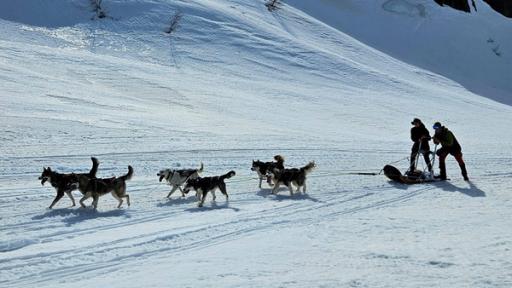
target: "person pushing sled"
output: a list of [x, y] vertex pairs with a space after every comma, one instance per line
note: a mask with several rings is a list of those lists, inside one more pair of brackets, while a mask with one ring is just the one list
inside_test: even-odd
[[[413, 184], [424, 183], [447, 180], [445, 160], [449, 153], [453, 155], [459, 164], [464, 180], [469, 181], [465, 164], [462, 158], [462, 150], [459, 143], [451, 131], [437, 122], [433, 126], [435, 132], [432, 138], [420, 119], [416, 118], [410, 123], [415, 126], [411, 130], [411, 139], [414, 143], [411, 152], [410, 166], [408, 171], [404, 175], [395, 167], [387, 164], [383, 169], [384, 174], [391, 180], [405, 184]], [[427, 170], [418, 170], [417, 167], [420, 153], [422, 154], [427, 166]], [[439, 158], [439, 162], [440, 174], [435, 176], [433, 168], [436, 154]], [[434, 151], [431, 153], [428, 143], [432, 139], [435, 145]], [[442, 146], [438, 151], [437, 148], [439, 144]]]

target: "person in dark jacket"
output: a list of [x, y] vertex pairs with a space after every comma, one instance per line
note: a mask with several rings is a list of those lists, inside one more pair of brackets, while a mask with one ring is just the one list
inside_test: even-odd
[[429, 171], [432, 172], [432, 165], [430, 159], [430, 151], [429, 142], [431, 138], [429, 132], [424, 125], [420, 119], [416, 118], [410, 123], [415, 126], [411, 130], [411, 139], [414, 143], [411, 150], [410, 165], [409, 172], [414, 172], [416, 165], [416, 160], [418, 156], [418, 152], [422, 154], [427, 165]]
[[446, 180], [446, 169], [445, 160], [449, 153], [450, 154], [455, 157], [460, 167], [462, 175], [465, 181], [469, 181], [465, 164], [463, 160], [462, 148], [453, 133], [445, 127], [440, 124], [442, 123], [436, 122], [433, 126], [435, 132], [433, 140], [435, 144], [441, 144], [442, 146], [436, 153], [439, 157], [439, 164], [440, 172], [439, 179]]

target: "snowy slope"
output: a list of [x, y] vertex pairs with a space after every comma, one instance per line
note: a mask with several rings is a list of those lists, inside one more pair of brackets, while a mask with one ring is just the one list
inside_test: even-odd
[[[386, 55], [288, 5], [273, 15], [258, 1], [151, 1], [147, 0], [103, 1], [110, 18], [98, 20], [83, 1], [23, 1], [0, 3], [0, 105], [1, 109], [0, 198], [0, 286], [5, 287], [82, 287], [86, 285], [112, 287], [220, 287], [260, 286], [283, 287], [509, 287], [512, 279], [510, 182], [511, 136], [504, 132], [509, 130], [512, 108], [473, 93], [451, 80]], [[409, 121], [418, 116], [428, 124], [440, 120], [453, 130], [462, 143], [472, 183], [462, 182], [453, 158], [448, 160], [449, 183], [406, 187], [390, 183], [382, 176], [345, 175], [351, 171], [378, 172], [384, 164], [404, 158], [409, 152]], [[45, 210], [55, 195], [54, 189], [36, 181], [44, 165], [65, 172], [88, 171], [92, 154], [100, 159], [99, 177], [125, 174], [127, 165], [134, 165], [135, 177], [127, 184], [133, 206], [115, 209], [117, 202], [110, 196], [101, 197], [98, 211], [69, 207], [71, 201], [64, 197], [53, 210]], [[220, 196], [200, 210], [193, 198], [165, 200], [169, 187], [157, 181], [157, 170], [169, 167], [197, 167], [203, 161], [206, 175], [216, 175], [235, 169], [238, 175], [228, 181], [229, 203]], [[319, 167], [309, 177], [308, 194], [290, 197], [284, 190], [277, 197], [257, 188], [256, 175], [249, 170], [252, 159], [270, 160], [277, 153], [285, 155], [287, 166], [299, 167], [314, 159]], [[172, 15], [179, 10], [184, 14], [179, 30], [171, 36], [163, 33]], [[405, 169], [405, 161], [394, 164]]]
[[316, 1], [298, 0], [291, 0], [287, 2], [326, 23], [377, 49], [408, 63], [437, 73], [454, 80], [473, 92], [503, 103], [512, 104], [510, 93], [512, 89], [512, 38], [509, 33], [512, 28], [512, 21], [493, 10], [484, 1], [476, 0], [478, 11], [470, 14], [452, 9], [441, 7], [431, 0], [374, 0], [370, 1], [350, 0], [345, 1], [329, 0]]

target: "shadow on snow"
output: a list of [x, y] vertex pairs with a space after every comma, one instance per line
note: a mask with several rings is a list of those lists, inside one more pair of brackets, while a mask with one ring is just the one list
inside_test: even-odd
[[[212, 201], [211, 204], [211, 206], [207, 206], [191, 208], [185, 209], [185, 211], [192, 212], [199, 212], [215, 210], [222, 209], [230, 209], [236, 212], [238, 212], [241, 210], [238, 208], [230, 207], [229, 202], [227, 199], [224, 204], [218, 205], [216, 201]], [[207, 202], [208, 201], [204, 202], [207, 203]]]
[[266, 198], [272, 199], [277, 201], [294, 200], [307, 200], [315, 202], [321, 202], [321, 201], [307, 194], [296, 192], [295, 191], [293, 195], [289, 195], [289, 189], [285, 187], [283, 187], [278, 190], [278, 192], [283, 192], [287, 194], [272, 194], [272, 189], [268, 188], [262, 188], [255, 194], [261, 197]]
[[175, 199], [169, 198], [165, 198], [165, 200], [157, 204], [157, 207], [167, 207], [175, 205], [186, 204], [197, 202], [197, 198], [195, 196], [193, 197], [187, 197], [173, 198]]
[[470, 181], [465, 183], [469, 184], [469, 188], [464, 188], [456, 186], [452, 183], [449, 181], [442, 181], [444, 182], [439, 182], [435, 183], [437, 187], [449, 192], [459, 192], [468, 196], [473, 197], [486, 197], [486, 193], [482, 190], [478, 188], [475, 184]]
[[125, 216], [126, 218], [130, 217], [124, 209], [120, 209], [105, 211], [98, 211], [91, 208], [80, 208], [72, 209], [65, 208], [61, 209], [56, 209], [45, 212], [44, 214], [33, 216], [31, 220], [38, 220], [46, 218], [59, 217], [66, 217], [62, 220], [68, 227], [75, 224], [86, 220], [98, 218], [113, 217]]

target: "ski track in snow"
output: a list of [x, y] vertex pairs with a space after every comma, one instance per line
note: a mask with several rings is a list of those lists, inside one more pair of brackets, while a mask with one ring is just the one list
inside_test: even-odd
[[[241, 157], [241, 151], [214, 151], [206, 157], [230, 161], [239, 173], [228, 184], [229, 202], [225, 202], [222, 195], [218, 195], [216, 203], [209, 203], [203, 208], [197, 208], [193, 195], [183, 199], [175, 194], [172, 200], [163, 199], [169, 187], [146, 174], [143, 180], [134, 180], [128, 183], [129, 192], [132, 197], [132, 207], [115, 209], [111, 197], [107, 195], [101, 198], [98, 212], [80, 208], [61, 208], [70, 204], [69, 199], [63, 198], [54, 210], [41, 211], [52, 201], [53, 187], [33, 187], [35, 183], [27, 182], [30, 188], [11, 189], [1, 197], [2, 210], [11, 208], [7, 222], [1, 228], [2, 233], [9, 239], [0, 246], [4, 255], [0, 258], [1, 283], [17, 286], [49, 283], [57, 277], [72, 281], [91, 277], [100, 271], [111, 273], [151, 258], [159, 259], [193, 250], [239, 239], [268, 230], [277, 230], [297, 224], [312, 225], [320, 221], [337, 220], [370, 210], [406, 205], [410, 201], [419, 201], [418, 197], [437, 189], [440, 184], [409, 186], [389, 184], [382, 175], [374, 176], [338, 175], [335, 164], [318, 154], [316, 150], [292, 150], [282, 149], [296, 161], [301, 162], [314, 158], [320, 167], [310, 175], [309, 193], [290, 196], [288, 190], [282, 188], [278, 196], [270, 195], [270, 188], [256, 189], [258, 180], [248, 169], [251, 162]], [[116, 233], [120, 228], [131, 233], [87, 244], [85, 239], [100, 239], [93, 236], [111, 232]], [[330, 156], [339, 161], [350, 157], [351, 151], [340, 151]], [[206, 216], [203, 223], [192, 222], [187, 224], [187, 218]], [[162, 226], [151, 232], [139, 228], [147, 224]], [[17, 249], [22, 251], [32, 246], [38, 246], [28, 252], [16, 256]], [[149, 163], [160, 154], [143, 156]], [[222, 168], [206, 166], [208, 172]], [[252, 152], [265, 155], [265, 150]], [[350, 185], [346, 180], [353, 179], [355, 183]], [[61, 243], [74, 243], [68, 246]], [[108, 159], [117, 155], [109, 155]]]

